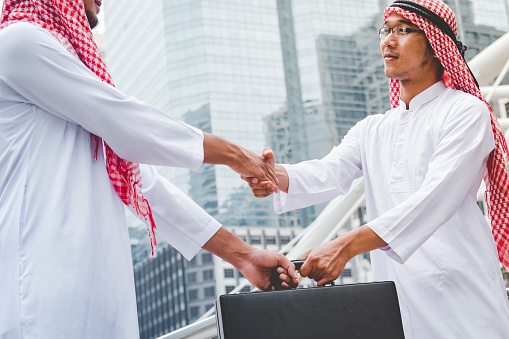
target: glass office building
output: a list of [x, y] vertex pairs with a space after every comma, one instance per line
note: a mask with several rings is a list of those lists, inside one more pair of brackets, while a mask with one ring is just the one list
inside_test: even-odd
[[[245, 2], [231, 1], [168, 1], [154, 0], [139, 2], [112, 0], [105, 3], [106, 21], [107, 63], [118, 87], [131, 94], [154, 105], [173, 117], [201, 127], [208, 131], [231, 140], [260, 154], [265, 144], [263, 117], [283, 106], [286, 98], [276, 2], [262, 0]], [[167, 176], [180, 188], [187, 193], [211, 214], [227, 225], [258, 224], [266, 226], [274, 225], [274, 216], [268, 199], [258, 201], [253, 197], [246, 183], [240, 180], [239, 175], [224, 166], [203, 166], [198, 172], [192, 173], [184, 169], [163, 169], [162, 173]], [[198, 183], [204, 183], [203, 189], [196, 187]]]

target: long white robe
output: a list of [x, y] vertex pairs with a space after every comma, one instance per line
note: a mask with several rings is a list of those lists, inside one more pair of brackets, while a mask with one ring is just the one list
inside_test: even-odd
[[[102, 137], [118, 155], [128, 160], [156, 165], [178, 166], [197, 169], [203, 161], [203, 134], [198, 130], [175, 120], [136, 99], [124, 95], [111, 86], [102, 82], [49, 33], [28, 23], [16, 23], [0, 31], [0, 338], [139, 338], [134, 282], [129, 239], [123, 204], [116, 194], [108, 178], [101, 147], [96, 162], [93, 158], [94, 146], [90, 132]], [[189, 259], [221, 226], [168, 181], [157, 175], [153, 167], [141, 165], [144, 195], [151, 205], [158, 232]]]
[[289, 178], [289, 192], [274, 196], [275, 211], [279, 213], [327, 201], [347, 192], [354, 178], [364, 177], [368, 226], [389, 245], [371, 253], [374, 281], [390, 280], [396, 283], [406, 338], [436, 339], [441, 338], [479, 338], [494, 339], [509, 338], [509, 307], [496, 250], [490, 227], [476, 203], [477, 192], [485, 170], [487, 157], [494, 146], [489, 114], [486, 105], [471, 95], [445, 87], [442, 82], [438, 82], [414, 98], [407, 109], [404, 103], [382, 115], [369, 116], [352, 128], [342, 142], [321, 160], [313, 160], [294, 165], [285, 165]]

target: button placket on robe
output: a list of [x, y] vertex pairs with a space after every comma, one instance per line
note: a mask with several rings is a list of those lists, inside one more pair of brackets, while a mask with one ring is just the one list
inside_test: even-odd
[[405, 163], [404, 165], [407, 143], [407, 136], [410, 129], [410, 110], [403, 110], [400, 115], [398, 124], [396, 128], [396, 132], [394, 146], [394, 154], [392, 158], [393, 160], [391, 166], [390, 190], [397, 192], [404, 192], [408, 190], [409, 186], [405, 179]]

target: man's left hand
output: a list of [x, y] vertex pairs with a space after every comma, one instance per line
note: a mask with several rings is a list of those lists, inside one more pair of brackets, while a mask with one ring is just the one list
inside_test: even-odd
[[295, 288], [298, 286], [297, 275], [294, 264], [292, 263], [285, 257], [282, 254], [265, 250], [256, 250], [250, 254], [238, 269], [252, 284], [261, 290], [268, 290], [271, 286], [271, 279], [272, 270], [277, 267], [283, 282], [282, 285], [285, 288]]

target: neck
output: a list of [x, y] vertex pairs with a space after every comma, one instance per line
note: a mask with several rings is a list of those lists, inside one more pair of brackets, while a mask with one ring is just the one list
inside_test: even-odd
[[440, 80], [437, 76], [422, 82], [418, 82], [407, 80], [400, 81], [400, 98], [406, 105], [406, 109], [409, 110], [409, 104], [413, 98]]

